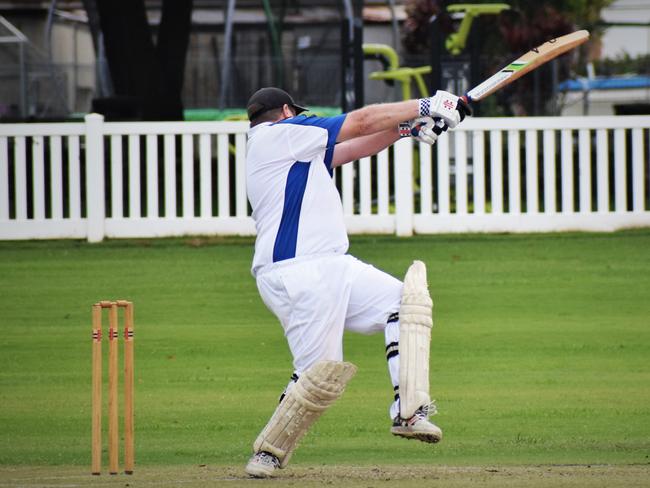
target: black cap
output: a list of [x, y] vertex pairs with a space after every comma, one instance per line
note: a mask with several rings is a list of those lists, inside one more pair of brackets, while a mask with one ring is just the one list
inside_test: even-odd
[[248, 117], [251, 121], [265, 112], [269, 110], [282, 107], [286, 104], [294, 108], [297, 114], [306, 111], [306, 108], [296, 104], [293, 99], [288, 93], [281, 89], [273, 87], [267, 87], [259, 90], [251, 96], [247, 104], [247, 109]]

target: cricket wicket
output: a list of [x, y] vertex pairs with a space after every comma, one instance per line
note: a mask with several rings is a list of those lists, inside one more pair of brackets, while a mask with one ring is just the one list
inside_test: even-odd
[[101, 301], [92, 305], [92, 441], [91, 451], [92, 475], [100, 475], [102, 458], [102, 385], [103, 381], [102, 352], [102, 309], [108, 309], [109, 321], [108, 339], [109, 343], [108, 374], [108, 402], [109, 474], [118, 473], [118, 373], [118, 308], [124, 308], [124, 329], [124, 468], [125, 474], [132, 474], [134, 466], [134, 342], [133, 303], [125, 300], [116, 301]]

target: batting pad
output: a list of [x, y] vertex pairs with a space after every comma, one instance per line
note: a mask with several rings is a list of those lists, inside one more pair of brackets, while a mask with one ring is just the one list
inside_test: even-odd
[[321, 416], [323, 412], [341, 396], [347, 384], [357, 371], [356, 366], [351, 363], [335, 361], [319, 361], [301, 375], [297, 382], [288, 392], [275, 411], [273, 415], [254, 443], [254, 452], [267, 451], [278, 457], [281, 468], [285, 467], [298, 443], [314, 422]]
[[400, 360], [399, 386], [400, 402], [400, 416], [405, 419], [412, 417], [417, 409], [422, 406], [430, 404], [429, 385], [429, 364], [432, 318], [432, 300], [429, 294], [428, 289], [425, 264], [420, 261], [414, 261], [405, 275], [399, 316], [400, 324], [399, 356]]

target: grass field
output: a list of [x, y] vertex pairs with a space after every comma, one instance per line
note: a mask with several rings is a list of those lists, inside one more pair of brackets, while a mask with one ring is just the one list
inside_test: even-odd
[[[559, 480], [577, 479], [575, 486], [600, 486], [594, 476], [598, 469], [608, 486], [643, 486], [650, 477], [650, 229], [607, 234], [594, 234], [384, 237], [355, 237], [350, 252], [400, 278], [414, 257], [426, 261], [435, 308], [431, 366], [432, 393], [440, 412], [433, 420], [443, 428], [446, 438], [435, 447], [390, 437], [387, 409], [392, 394], [383, 355], [383, 336], [346, 335], [345, 357], [360, 367], [344, 396], [315, 426], [296, 453], [283, 481], [306, 486], [323, 479], [350, 486], [382, 485], [382, 480], [400, 479], [399, 466], [432, 479], [461, 479], [467, 487], [487, 473], [496, 484], [478, 481], [476, 486], [506, 486], [504, 473], [526, 473], [543, 481], [544, 466], [580, 465], [570, 475], [549, 467]], [[0, 242], [0, 486], [57, 486], [51, 479], [66, 480], [67, 486], [81, 486], [90, 462], [90, 304], [102, 298], [132, 299], [136, 307], [136, 472], [132, 486], [156, 486], [154, 473], [178, 473], [185, 486], [203, 486], [203, 478], [233, 483], [240, 479], [255, 436], [266, 421], [291, 372], [291, 362], [280, 327], [261, 302], [249, 270], [252, 253], [251, 239], [187, 239], [110, 242], [97, 245], [75, 242]]]

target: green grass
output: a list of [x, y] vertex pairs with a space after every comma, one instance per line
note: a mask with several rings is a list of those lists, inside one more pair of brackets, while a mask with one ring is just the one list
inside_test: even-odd
[[[477, 236], [353, 237], [350, 252], [401, 278], [412, 258], [426, 261], [435, 308], [431, 361], [432, 394], [441, 413], [434, 419], [444, 430], [445, 440], [434, 447], [390, 437], [387, 409], [392, 394], [383, 356], [383, 336], [346, 335], [345, 356], [360, 368], [343, 398], [313, 427], [292, 460], [296, 465], [401, 463], [446, 465], [541, 464], [650, 464], [650, 229], [609, 234], [507, 235]], [[136, 305], [136, 458], [138, 465], [242, 465], [250, 454], [251, 443], [271, 413], [292, 369], [290, 357], [279, 325], [260, 300], [250, 271], [252, 240], [232, 239], [113, 241], [97, 245], [69, 241], [0, 243], [0, 465], [89, 465], [90, 450], [90, 304], [100, 299], [127, 298]]]

